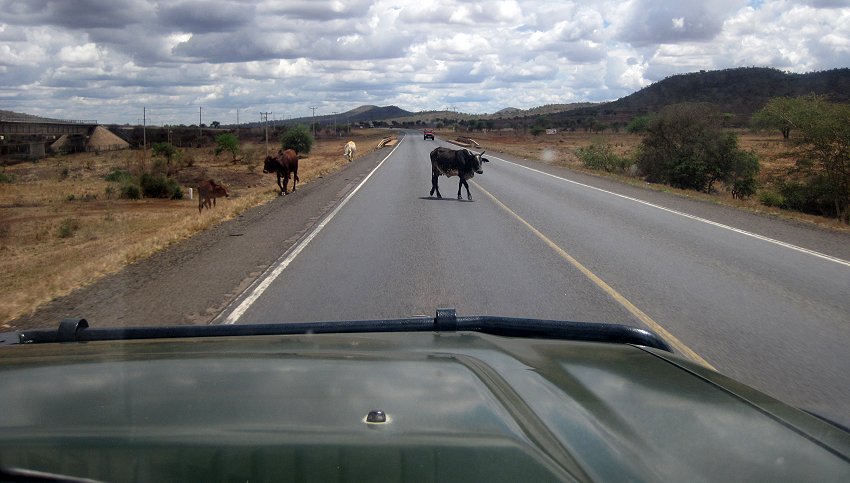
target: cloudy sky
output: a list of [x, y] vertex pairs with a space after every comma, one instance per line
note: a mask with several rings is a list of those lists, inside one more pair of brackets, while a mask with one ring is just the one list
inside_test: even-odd
[[256, 121], [263, 110], [276, 119], [309, 116], [314, 105], [317, 115], [349, 110], [364, 104], [395, 105], [411, 111], [453, 108], [461, 112], [488, 113], [507, 107], [529, 108], [554, 103], [614, 100], [675, 73], [745, 66], [767, 66], [798, 73], [850, 66], [850, 0], [661, 0], [565, 1], [363, 0], [205, 0], [0, 0], [0, 109], [67, 119], [96, 119], [102, 123], [137, 123], [145, 106], [149, 124], [197, 123], [200, 106], [204, 123], [237, 121]]

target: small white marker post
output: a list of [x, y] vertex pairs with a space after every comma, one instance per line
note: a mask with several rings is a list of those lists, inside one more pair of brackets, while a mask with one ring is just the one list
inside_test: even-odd
[[192, 200], [193, 198], [193, 188], [190, 187], [189, 190], [189, 199]]

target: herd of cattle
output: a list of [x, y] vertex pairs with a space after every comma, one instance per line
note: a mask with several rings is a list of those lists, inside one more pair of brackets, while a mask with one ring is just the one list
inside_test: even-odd
[[[468, 201], [472, 199], [467, 181], [477, 174], [483, 174], [482, 163], [490, 161], [483, 157], [484, 152], [474, 153], [468, 149], [455, 150], [443, 147], [436, 147], [430, 154], [432, 173], [430, 197], [436, 193], [437, 198], [442, 198], [438, 184], [438, 178], [442, 175], [447, 177], [458, 176], [459, 180], [457, 198], [461, 200], [462, 187], [466, 188]], [[287, 195], [290, 177], [293, 181], [292, 192], [296, 192], [296, 187], [298, 180], [298, 161], [301, 156], [293, 149], [278, 150], [277, 155], [265, 157], [262, 173], [274, 173], [277, 177], [277, 184], [280, 190], [280, 195]], [[224, 185], [219, 184], [211, 179], [200, 182], [197, 188], [199, 197], [199, 214], [205, 206], [209, 210], [215, 205], [217, 197], [228, 197], [229, 193]], [[344, 147], [343, 155], [351, 162], [356, 152], [356, 144], [350, 140]]]

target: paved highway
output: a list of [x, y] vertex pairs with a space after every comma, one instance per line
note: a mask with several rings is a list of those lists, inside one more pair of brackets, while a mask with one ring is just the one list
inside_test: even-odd
[[455, 200], [457, 178], [439, 178], [444, 199], [430, 198], [430, 150], [445, 143], [424, 140], [414, 131], [393, 150], [379, 167], [323, 222], [283, 256], [220, 316], [222, 323], [349, 320], [433, 314], [436, 307], [455, 307], [460, 315], [482, 314], [623, 323], [654, 329], [684, 354], [792, 404], [815, 411], [850, 427], [850, 250], [847, 236], [818, 232], [783, 222], [688, 201], [676, 206], [655, 201], [659, 194], [578, 176], [566, 170], [512, 161], [507, 156], [484, 154], [491, 160], [470, 184], [473, 202]]

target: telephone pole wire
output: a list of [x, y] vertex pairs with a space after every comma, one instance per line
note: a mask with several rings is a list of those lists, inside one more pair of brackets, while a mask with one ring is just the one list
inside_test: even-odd
[[261, 122], [265, 122], [265, 138], [266, 152], [266, 156], [270, 155], [269, 154], [268, 141], [268, 118], [269, 114], [272, 114], [272, 112], [260, 112]]
[[315, 138], [316, 135], [315, 130], [315, 110], [319, 107], [309, 107], [312, 111], [312, 123], [313, 137]]

